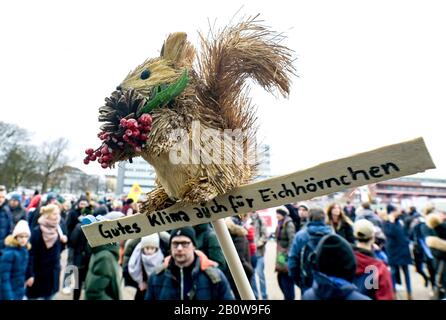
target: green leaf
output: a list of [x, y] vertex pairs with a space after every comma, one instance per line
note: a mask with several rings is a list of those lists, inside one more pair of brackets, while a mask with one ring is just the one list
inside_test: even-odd
[[144, 107], [140, 109], [137, 116], [139, 116], [144, 113], [148, 113], [154, 109], [158, 107], [162, 107], [167, 104], [183, 92], [187, 85], [189, 80], [187, 69], [185, 69], [179, 79], [175, 82], [167, 86], [166, 88], [158, 87], [153, 98], [149, 101], [148, 101]]

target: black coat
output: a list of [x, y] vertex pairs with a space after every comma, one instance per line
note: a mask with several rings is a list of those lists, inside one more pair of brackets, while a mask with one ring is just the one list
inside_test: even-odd
[[4, 241], [7, 236], [12, 233], [13, 227], [13, 221], [11, 213], [9, 207], [6, 203], [6, 200], [5, 203], [1, 206], [0, 207], [0, 252], [5, 246]]
[[353, 231], [353, 228], [349, 223], [343, 222], [338, 230], [335, 230], [338, 235], [342, 237], [350, 243], [353, 244], [355, 243], [355, 239]]
[[61, 268], [60, 259], [61, 261], [61, 253], [63, 246], [59, 238], [51, 248], [47, 249], [43, 240], [41, 231], [39, 225], [33, 229], [30, 240], [31, 246], [29, 261], [29, 273], [26, 278], [34, 277], [34, 283], [32, 287], [28, 287], [26, 295], [30, 298], [48, 297], [59, 291], [59, 283]]
[[383, 231], [387, 239], [385, 247], [388, 257], [389, 265], [408, 265], [412, 263], [411, 253], [409, 247], [409, 240], [408, 236], [405, 231], [402, 221], [398, 219], [393, 223], [386, 221], [383, 225]]

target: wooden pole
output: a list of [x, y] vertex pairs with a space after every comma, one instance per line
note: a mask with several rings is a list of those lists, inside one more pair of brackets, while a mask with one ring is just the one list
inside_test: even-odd
[[231, 273], [236, 285], [238, 291], [242, 300], [256, 300], [249, 281], [244, 270], [241, 262], [233, 242], [223, 218], [218, 220], [211, 222], [214, 228], [219, 242], [222, 248], [224, 255], [229, 267]]

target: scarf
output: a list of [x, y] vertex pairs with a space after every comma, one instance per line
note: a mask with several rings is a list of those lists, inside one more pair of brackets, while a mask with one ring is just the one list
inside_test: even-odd
[[57, 240], [59, 235], [58, 230], [59, 223], [61, 218], [60, 219], [60, 215], [55, 216], [50, 218], [50, 216], [48, 215], [43, 215], [38, 219], [38, 223], [40, 226], [40, 228], [45, 245], [47, 249], [51, 248], [55, 243]]
[[143, 283], [144, 279], [143, 274], [143, 268], [145, 272], [148, 279], [151, 274], [158, 266], [162, 265], [163, 260], [164, 256], [159, 248], [156, 253], [152, 255], [145, 255], [141, 247], [141, 243], [138, 243], [133, 252], [130, 258], [128, 266], [129, 273], [132, 278], [139, 284]]

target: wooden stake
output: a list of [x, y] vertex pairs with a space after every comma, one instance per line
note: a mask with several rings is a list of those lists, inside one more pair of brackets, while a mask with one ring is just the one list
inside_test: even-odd
[[249, 281], [244, 270], [241, 262], [233, 242], [223, 218], [218, 220], [211, 222], [214, 228], [219, 242], [222, 248], [224, 255], [229, 267], [231, 274], [235, 282], [238, 291], [242, 300], [256, 300]]

